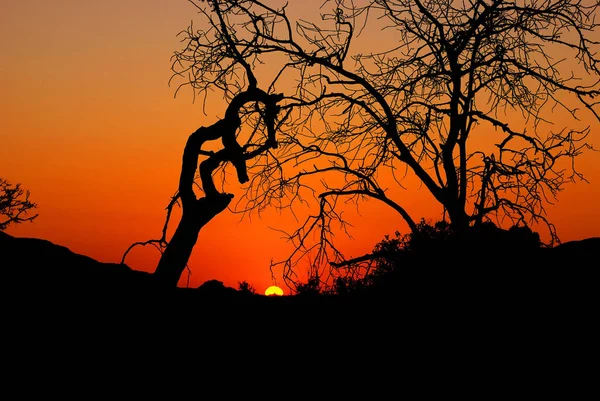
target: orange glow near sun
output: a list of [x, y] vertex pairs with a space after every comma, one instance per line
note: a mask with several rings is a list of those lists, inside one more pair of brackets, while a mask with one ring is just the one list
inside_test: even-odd
[[283, 294], [283, 290], [277, 286], [273, 286], [275, 285], [268, 287], [265, 292], [265, 295], [270, 296], [282, 296]]

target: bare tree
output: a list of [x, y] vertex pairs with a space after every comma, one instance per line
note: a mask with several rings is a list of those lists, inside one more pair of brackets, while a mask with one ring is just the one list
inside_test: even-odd
[[[403, 205], [403, 198], [382, 183], [382, 177], [393, 176], [400, 189], [405, 179], [417, 179], [440, 205], [440, 212], [456, 232], [487, 221], [546, 226], [552, 243], [559, 241], [554, 225], [547, 219], [545, 209], [567, 183], [585, 180], [574, 162], [585, 149], [593, 149], [587, 141], [590, 127], [572, 127], [584, 112], [600, 122], [598, 102], [594, 100], [600, 93], [599, 27], [596, 18], [599, 0], [377, 0], [356, 2], [349, 0], [323, 0], [317, 20], [294, 19], [290, 5], [273, 6], [281, 2], [250, 0], [190, 0], [197, 8], [201, 21], [197, 30], [193, 24], [182, 33], [184, 48], [175, 54], [174, 72], [182, 87], [189, 86], [202, 98], [217, 90], [230, 100], [244, 89], [244, 69], [262, 70], [269, 65], [269, 89], [285, 94], [280, 107], [285, 112], [278, 130], [279, 149], [258, 156], [250, 167], [251, 176], [244, 199], [235, 206], [242, 213], [264, 210], [267, 206], [291, 209], [314, 198], [317, 209], [288, 234], [296, 249], [282, 264], [285, 278], [293, 281], [299, 261], [306, 256], [311, 257], [311, 275], [327, 282], [332, 276], [358, 273], [342, 269], [345, 258], [332, 241], [334, 232], [347, 227], [341, 212], [347, 203], [373, 198], [394, 209], [414, 231], [420, 218]], [[354, 46], [366, 33], [379, 35], [368, 47]], [[553, 121], [552, 115], [564, 111], [572, 120]]]
[[[275, 122], [279, 109], [276, 103], [282, 99], [281, 95], [268, 93], [258, 88], [258, 82], [252, 70], [238, 51], [229, 32], [225, 32], [226, 39], [225, 50], [231, 60], [243, 66], [245, 79], [244, 88], [238, 86], [239, 91], [230, 99], [224, 117], [209, 127], [201, 127], [189, 136], [184, 149], [178, 189], [167, 207], [167, 214], [161, 238], [134, 243], [124, 253], [121, 263], [125, 263], [126, 258], [131, 249], [139, 245], [153, 245], [162, 253], [153, 276], [158, 285], [169, 288], [176, 287], [198, 240], [200, 230], [217, 215], [226, 209], [233, 198], [232, 194], [219, 192], [212, 178], [215, 170], [222, 169], [228, 163], [232, 164], [236, 170], [239, 183], [246, 183], [249, 179], [246, 162], [277, 146]], [[182, 206], [182, 216], [171, 239], [167, 240], [167, 231], [174, 205]], [[253, 133], [243, 146], [238, 143], [237, 135], [243, 122], [253, 127]], [[223, 148], [215, 152], [201, 149], [205, 142], [221, 139]], [[205, 195], [198, 198], [194, 189], [196, 185]], [[208, 156], [198, 166], [199, 155]], [[197, 175], [200, 182], [196, 182]]]
[[31, 222], [38, 217], [37, 213], [33, 215], [27, 215], [38, 206], [29, 200], [30, 192], [22, 189], [19, 183], [13, 186], [10, 182], [0, 177], [0, 230], [4, 230], [11, 224], [19, 224], [23, 222]]

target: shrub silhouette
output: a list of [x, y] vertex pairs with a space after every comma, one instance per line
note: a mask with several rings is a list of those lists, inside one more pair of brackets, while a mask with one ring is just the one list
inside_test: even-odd
[[256, 291], [254, 287], [245, 280], [241, 282], [238, 282], [238, 289], [241, 293], [251, 295], [255, 295]]
[[361, 278], [338, 277], [329, 291], [322, 290], [314, 281], [299, 286], [304, 292], [308, 291], [341, 295], [383, 295], [408, 290], [410, 285], [422, 286], [433, 285], [443, 286], [445, 279], [449, 282], [483, 277], [487, 274], [494, 274], [498, 267], [507, 270], [524, 268], [531, 261], [530, 256], [542, 247], [539, 234], [533, 231], [528, 226], [514, 226], [507, 230], [497, 227], [493, 222], [485, 222], [464, 232], [455, 233], [447, 222], [439, 221], [432, 225], [421, 219], [416, 231], [406, 234], [397, 231], [393, 237], [387, 235], [373, 248], [373, 268]]
[[297, 295], [302, 296], [308, 296], [323, 295], [327, 293], [327, 292], [322, 286], [320, 281], [320, 277], [318, 275], [312, 277], [308, 279], [306, 283], [298, 283], [296, 286], [296, 291]]

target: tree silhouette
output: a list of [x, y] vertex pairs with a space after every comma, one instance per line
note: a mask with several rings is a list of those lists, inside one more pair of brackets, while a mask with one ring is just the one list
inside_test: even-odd
[[[189, 86], [201, 97], [218, 90], [231, 100], [246, 87], [241, 71], [269, 66], [270, 87], [285, 95], [280, 108], [286, 112], [278, 129], [279, 149], [256, 158], [249, 167], [252, 172], [245, 197], [236, 204], [242, 213], [260, 210], [269, 205], [281, 208], [292, 208], [314, 198], [318, 209], [288, 235], [296, 250], [282, 262], [286, 279], [293, 280], [299, 261], [310, 255], [312, 268], [309, 276], [329, 280], [332, 276], [357, 273], [343, 269], [345, 258], [332, 241], [335, 229], [346, 230], [342, 209], [349, 203], [374, 198], [398, 212], [411, 231], [418, 231], [418, 216], [405, 207], [402, 191], [404, 180], [418, 180], [440, 206], [454, 233], [491, 220], [506, 224], [540, 224], [547, 227], [552, 243], [559, 240], [554, 225], [547, 219], [545, 208], [568, 182], [586, 180], [575, 166], [575, 158], [592, 146], [586, 141], [591, 127], [569, 127], [567, 119], [552, 122], [552, 116], [563, 111], [575, 124], [583, 112], [600, 122], [596, 97], [600, 95], [598, 45], [597, 1], [561, 0], [374, 0], [357, 3], [338, 0], [323, 1], [317, 21], [293, 20], [288, 4], [277, 8], [261, 0], [192, 0], [202, 21], [200, 30], [191, 25], [182, 33], [185, 46], [175, 54], [174, 76], [182, 78], [181, 87]], [[397, 188], [389, 188], [389, 175], [394, 177]]]
[[[270, 95], [254, 86], [237, 95], [230, 103], [223, 119], [208, 127], [201, 127], [189, 136], [184, 151], [177, 197], [182, 201], [182, 217], [171, 239], [166, 245], [154, 274], [159, 283], [172, 287], [177, 285], [190, 257], [202, 227], [227, 208], [233, 198], [232, 194], [220, 193], [213, 182], [213, 173], [223, 162], [230, 162], [235, 166], [239, 182], [243, 183], [249, 180], [246, 169], [246, 161], [276, 145], [270, 138], [274, 138], [274, 116], [277, 112], [276, 105], [277, 95]], [[266, 105], [265, 116], [270, 115], [270, 134], [264, 144], [258, 145], [249, 150], [252, 145], [246, 144], [243, 149], [235, 140], [235, 134], [242, 122], [238, 115], [240, 110], [247, 102], [260, 101]], [[208, 158], [200, 162], [199, 173], [204, 196], [197, 198], [193, 188], [195, 184], [195, 174], [204, 141], [222, 138], [224, 148], [216, 152], [207, 152]]]
[[[190, 135], [184, 148], [178, 190], [167, 207], [167, 215], [161, 238], [132, 244], [124, 253], [121, 263], [125, 263], [125, 257], [134, 246], [152, 244], [161, 251], [161, 256], [153, 276], [158, 285], [166, 287], [176, 287], [192, 253], [202, 227], [227, 208], [233, 198], [232, 194], [219, 192], [213, 180], [213, 172], [230, 161], [235, 168], [239, 182], [244, 183], [249, 180], [246, 162], [277, 146], [275, 121], [279, 110], [277, 103], [283, 97], [278, 94], [270, 94], [258, 88], [257, 80], [252, 70], [235, 46], [232, 37], [226, 38], [225, 51], [231, 60], [244, 66], [246, 89], [238, 91], [230, 100], [224, 117], [211, 126], [201, 127]], [[173, 207], [177, 204], [182, 206], [182, 217], [171, 239], [167, 240], [167, 231]], [[243, 121], [252, 126], [254, 134], [263, 131], [264, 135], [252, 135], [243, 147], [237, 142], [236, 135]], [[224, 147], [216, 152], [202, 150], [203, 143], [220, 138]], [[204, 193], [203, 197], [197, 198], [194, 188], [197, 184]], [[198, 166], [198, 160], [200, 155], [208, 156]], [[197, 168], [201, 184], [195, 182]], [[249, 102], [254, 107], [246, 107]]]
[[29, 200], [30, 192], [28, 191], [24, 191], [19, 183], [13, 186], [10, 182], [0, 177], [0, 230], [5, 230], [10, 224], [19, 224], [23, 222], [30, 222], [37, 218], [39, 214], [28, 215], [32, 209], [36, 209], [37, 205]]

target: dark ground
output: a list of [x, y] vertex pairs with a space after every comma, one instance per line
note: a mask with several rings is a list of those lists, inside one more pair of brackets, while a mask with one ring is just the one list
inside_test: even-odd
[[159, 290], [149, 285], [150, 275], [121, 265], [102, 263], [41, 239], [16, 238], [0, 232], [0, 266], [3, 276], [2, 344], [5, 390], [15, 394], [89, 398], [92, 394], [169, 396], [177, 399], [175, 388], [188, 389], [196, 396], [252, 395], [258, 386], [263, 395], [298, 398], [328, 396], [337, 399], [361, 396], [376, 399], [406, 395], [481, 398], [549, 395], [565, 399], [581, 398], [597, 387], [594, 371], [598, 355], [598, 257], [600, 238], [568, 243], [532, 257], [525, 265], [491, 264], [482, 270], [462, 269], [457, 266], [421, 267], [403, 275], [390, 292], [360, 297], [291, 296], [275, 297], [245, 294], [213, 282], [196, 289]]
[[489, 262], [475, 269], [452, 265], [426, 266], [406, 270], [386, 292], [360, 296], [297, 295], [277, 297], [246, 293], [227, 287], [213, 280], [197, 288], [159, 289], [152, 285], [151, 275], [120, 264], [103, 263], [42, 239], [13, 237], [0, 231], [0, 262], [5, 290], [10, 294], [8, 305], [17, 315], [32, 314], [42, 318], [49, 316], [85, 319], [90, 316], [109, 319], [123, 318], [125, 324], [137, 319], [186, 321], [197, 322], [204, 320], [238, 322], [240, 326], [280, 324], [304, 326], [323, 321], [325, 325], [347, 324], [398, 319], [424, 319], [427, 315], [435, 319], [465, 319], [476, 322], [476, 316], [500, 319], [521, 319], [525, 322], [558, 315], [570, 319], [597, 312], [600, 238], [569, 242], [526, 258], [522, 256], [523, 263], [507, 263], [500, 254], [487, 260], [504, 260], [496, 265]]

